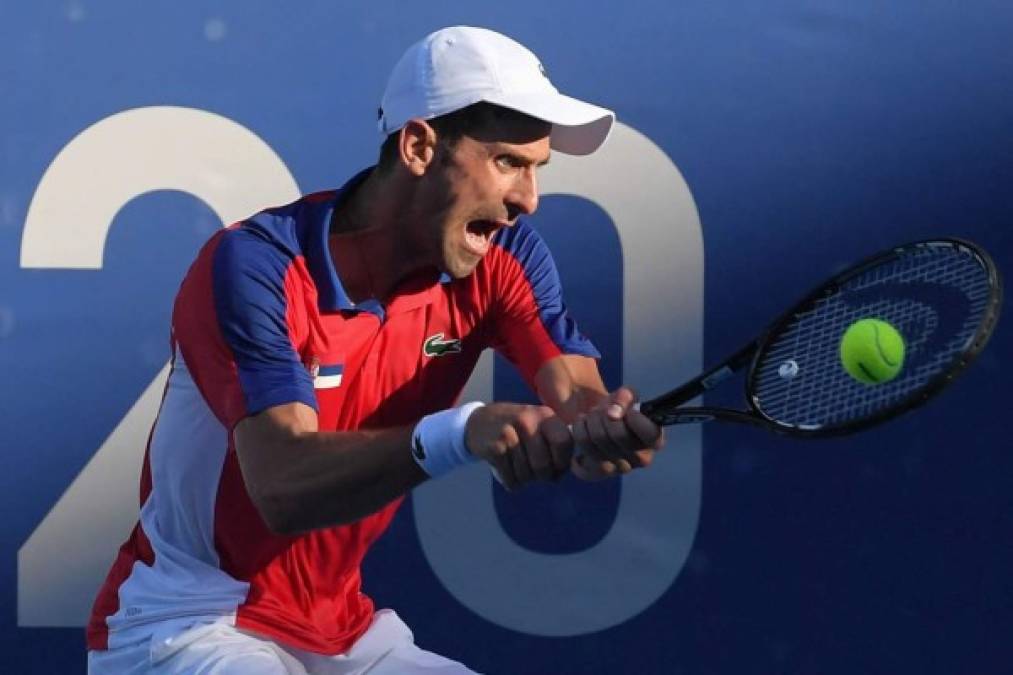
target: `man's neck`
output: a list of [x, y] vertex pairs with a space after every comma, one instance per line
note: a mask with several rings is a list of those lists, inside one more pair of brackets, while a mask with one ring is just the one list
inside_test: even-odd
[[339, 277], [346, 292], [355, 303], [373, 298], [385, 302], [402, 280], [418, 271], [418, 264], [404, 247], [402, 222], [403, 190], [389, 177], [374, 169], [333, 213], [330, 226], [329, 248]]

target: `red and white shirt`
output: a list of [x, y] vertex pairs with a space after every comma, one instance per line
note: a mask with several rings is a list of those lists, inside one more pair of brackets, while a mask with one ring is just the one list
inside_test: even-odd
[[374, 300], [353, 304], [340, 284], [328, 248], [330, 216], [346, 191], [365, 176], [365, 171], [340, 190], [318, 193], [264, 212], [215, 234], [204, 246], [183, 281], [174, 306], [172, 325], [172, 367], [160, 410], [149, 439], [141, 477], [139, 522], [121, 549], [96, 600], [87, 633], [89, 649], [106, 649], [137, 641], [176, 621], [225, 620], [302, 649], [327, 654], [344, 653], [367, 628], [373, 616], [373, 602], [360, 592], [360, 563], [369, 546], [388, 526], [401, 499], [356, 522], [294, 536], [270, 533], [246, 492], [235, 453], [232, 432], [238, 422], [269, 407], [299, 401], [317, 409], [321, 431], [408, 426], [429, 413], [453, 406], [483, 349], [493, 346], [511, 360], [530, 383], [541, 364], [563, 352], [599, 356], [567, 314], [555, 265], [543, 241], [525, 220], [496, 234], [493, 247], [469, 277], [453, 281], [435, 271], [405, 281], [385, 306]]

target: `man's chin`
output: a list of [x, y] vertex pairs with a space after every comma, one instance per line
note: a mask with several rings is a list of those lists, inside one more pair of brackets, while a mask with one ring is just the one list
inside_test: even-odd
[[457, 261], [454, 263], [445, 265], [443, 272], [453, 279], [462, 279], [471, 275], [474, 271], [478, 264], [478, 261], [474, 263], [470, 264], [461, 261]]

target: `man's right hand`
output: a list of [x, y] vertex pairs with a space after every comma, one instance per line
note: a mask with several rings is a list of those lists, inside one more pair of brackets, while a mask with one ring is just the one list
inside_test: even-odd
[[534, 480], [554, 480], [569, 469], [574, 447], [572, 435], [568, 427], [549, 407], [506, 403], [493, 403], [477, 409], [469, 417], [466, 428], [466, 443], [472, 454], [488, 462], [496, 472], [505, 488], [512, 490]]

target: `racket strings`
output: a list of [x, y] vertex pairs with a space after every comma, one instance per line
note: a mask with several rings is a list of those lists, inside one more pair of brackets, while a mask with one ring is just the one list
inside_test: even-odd
[[[844, 425], [879, 414], [906, 401], [952, 365], [968, 347], [986, 313], [992, 294], [988, 271], [974, 254], [959, 247], [934, 245], [913, 249], [893, 260], [860, 273], [797, 314], [768, 345], [757, 364], [752, 383], [752, 399], [760, 413], [781, 424], [804, 429], [814, 429]], [[892, 381], [874, 385], [860, 383], [847, 374], [840, 361], [840, 340], [845, 330], [855, 321], [869, 317], [883, 319], [899, 330], [906, 343], [905, 362], [900, 374]]]

